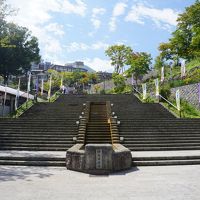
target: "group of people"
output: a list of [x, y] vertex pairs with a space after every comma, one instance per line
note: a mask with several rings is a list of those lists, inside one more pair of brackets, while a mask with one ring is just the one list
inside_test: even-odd
[[61, 89], [62, 94], [74, 94], [76, 91], [77, 90], [73, 87], [67, 87], [63, 85], [62, 84]]

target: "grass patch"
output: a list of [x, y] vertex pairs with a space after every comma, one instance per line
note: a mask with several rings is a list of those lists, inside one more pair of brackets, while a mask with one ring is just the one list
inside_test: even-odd
[[[187, 102], [183, 100], [181, 100], [181, 118], [200, 118], [200, 111]], [[177, 116], [180, 116], [180, 112], [172, 106], [166, 102], [164, 102], [160, 103], [164, 105], [164, 107], [165, 107], [172, 112]], [[171, 103], [175, 105], [176, 105], [176, 102], [174, 100], [170, 100]]]
[[23, 114], [23, 113], [29, 109], [34, 105], [34, 101], [33, 100], [29, 100], [27, 101], [19, 107], [18, 108], [13, 114], [12, 116], [13, 118], [17, 118]]

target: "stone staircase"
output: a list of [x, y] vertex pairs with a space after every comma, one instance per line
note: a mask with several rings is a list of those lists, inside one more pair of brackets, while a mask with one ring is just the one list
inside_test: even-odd
[[110, 144], [112, 143], [111, 139], [110, 126], [108, 122], [107, 116], [106, 103], [107, 102], [96, 102], [98, 103], [92, 102], [90, 106], [90, 113], [89, 120], [87, 124], [87, 128], [86, 141], [85, 143], [88, 144], [103, 144], [107, 143]]
[[20, 118], [16, 119], [0, 119], [0, 150], [18, 150], [41, 151], [64, 151], [74, 145], [73, 137], [75, 137], [77, 133], [77, 129], [76, 120], [78, 119], [82, 109], [82, 101], [78, 97], [76, 98], [72, 95], [68, 96], [62, 96], [54, 103], [39, 103], [35, 105], [25, 113]]
[[[154, 103], [144, 104], [139, 101], [134, 95], [75, 95], [63, 95], [53, 103], [39, 103], [35, 105], [18, 119], [0, 119], [0, 149], [2, 153], [7, 150], [26, 151], [65, 151], [76, 143], [72, 138], [77, 136], [78, 128], [76, 121], [78, 120], [83, 108], [83, 103], [88, 101], [93, 102], [104, 102], [109, 101], [114, 104], [112, 109], [120, 122], [118, 127], [121, 139], [121, 143], [132, 151], [137, 152], [166, 151], [200, 150], [200, 119], [177, 119], [169, 112], [159, 104]], [[88, 135], [86, 139], [87, 143], [110, 143], [110, 138], [108, 136], [109, 127], [105, 122], [105, 117], [102, 106], [92, 108], [91, 119], [88, 124]], [[173, 156], [152, 156], [148, 157], [142, 156], [136, 158], [133, 153], [133, 166], [157, 165], [200, 164], [199, 154], [190, 156], [190, 155], [176, 156], [176, 151]], [[61, 166], [65, 166], [65, 154], [60, 158], [55, 158], [51, 156], [36, 157], [28, 156], [21, 157], [17, 156], [0, 156], [0, 164], [18, 165]]]

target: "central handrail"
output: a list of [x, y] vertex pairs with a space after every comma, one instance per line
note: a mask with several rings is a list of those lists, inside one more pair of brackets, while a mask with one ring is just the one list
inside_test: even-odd
[[111, 107], [111, 105], [109, 101], [106, 102], [107, 118], [110, 129], [111, 139], [112, 145], [117, 144], [115, 143], [119, 143], [119, 134], [116, 121], [115, 120], [112, 116]]

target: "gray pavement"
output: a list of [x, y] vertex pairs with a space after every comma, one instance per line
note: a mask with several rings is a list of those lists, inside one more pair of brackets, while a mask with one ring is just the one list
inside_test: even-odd
[[64, 168], [38, 167], [22, 167], [0, 166], [0, 200], [73, 200], [77, 199], [84, 200], [97, 200], [103, 199], [114, 200], [118, 199], [123, 200], [127, 200], [131, 199], [138, 200], [200, 200], [200, 166], [196, 165], [197, 166], [175, 166], [153, 167], [138, 167], [125, 172], [117, 173], [107, 176], [92, 176], [87, 174], [70, 171]]
[[[0, 151], [0, 156], [21, 157], [58, 157], [65, 158], [66, 154], [66, 151], [16, 151], [6, 150], [4, 151]], [[133, 157], [144, 157], [161, 156], [200, 156], [200, 150], [184, 150], [186, 151], [180, 150], [182, 151], [139, 151], [131, 152]]]

